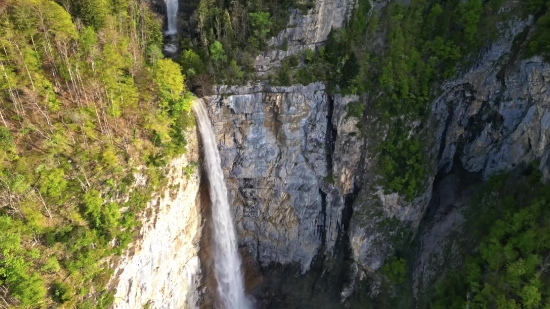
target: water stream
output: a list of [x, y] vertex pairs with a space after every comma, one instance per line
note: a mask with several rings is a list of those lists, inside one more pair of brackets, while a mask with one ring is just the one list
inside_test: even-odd
[[202, 139], [204, 160], [204, 165], [208, 176], [209, 184], [209, 191], [212, 207], [214, 254], [215, 273], [218, 285], [218, 291], [221, 303], [223, 309], [250, 309], [251, 305], [244, 292], [243, 276], [241, 270], [241, 260], [237, 250], [237, 245], [236, 234], [228, 200], [228, 196], [215, 136], [212, 127], [204, 102], [201, 100], [196, 100], [192, 107], [196, 115], [197, 125]]
[[167, 17], [168, 31], [164, 34], [169, 35], [173, 35], [177, 33], [177, 22], [178, 4], [178, 0], [165, 0], [166, 4], [167, 12]]

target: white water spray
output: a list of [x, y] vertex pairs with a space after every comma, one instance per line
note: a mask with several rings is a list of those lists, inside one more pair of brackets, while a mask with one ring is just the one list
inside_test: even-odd
[[223, 309], [247, 309], [251, 308], [250, 302], [246, 297], [244, 293], [244, 288], [243, 279], [241, 271], [241, 260], [237, 251], [237, 244], [234, 225], [228, 201], [228, 195], [223, 173], [221, 167], [221, 162], [215, 138], [207, 112], [206, 108], [202, 100], [196, 100], [193, 105], [193, 109], [195, 113], [200, 134], [201, 134], [204, 150], [205, 165], [209, 181], [209, 191], [212, 204], [215, 273], [218, 284], [218, 291]]
[[168, 31], [164, 34], [169, 35], [173, 35], [177, 33], [177, 22], [178, 4], [178, 0], [165, 0], [166, 4], [167, 12], [167, 17]]

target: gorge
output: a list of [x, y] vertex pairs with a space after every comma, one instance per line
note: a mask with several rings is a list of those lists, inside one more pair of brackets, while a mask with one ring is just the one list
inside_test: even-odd
[[537, 0], [418, 0], [410, 1], [376, 0], [236, 1], [119, 0], [5, 0], [0, 9], [0, 308], [111, 308], [284, 309], [405, 308], [543, 308], [550, 303], [550, 186], [550, 35], [550, 2]]

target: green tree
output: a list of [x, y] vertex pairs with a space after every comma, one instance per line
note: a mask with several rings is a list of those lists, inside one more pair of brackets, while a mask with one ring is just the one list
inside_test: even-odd
[[83, 21], [85, 25], [90, 26], [97, 30], [102, 28], [105, 26], [107, 17], [108, 17], [110, 10], [110, 5], [109, 0], [75, 0], [73, 4], [74, 6], [74, 14], [78, 17]]
[[4, 127], [0, 127], [0, 164], [5, 160], [12, 160], [17, 158], [17, 154], [16, 145], [13, 136], [8, 128]]
[[83, 206], [84, 214], [89, 221], [93, 227], [99, 227], [101, 224], [101, 208], [103, 204], [103, 200], [99, 191], [95, 190], [90, 190], [84, 194], [84, 204]]
[[165, 95], [171, 98], [179, 97], [184, 89], [184, 76], [182, 75], [180, 66], [176, 63], [169, 59], [160, 59], [156, 64], [154, 68], [153, 79], [159, 90]]
[[3, 260], [0, 260], [0, 278], [4, 278], [4, 282], [8, 288], [10, 293], [20, 301], [23, 306], [36, 306], [42, 301], [46, 294], [42, 278], [35, 272], [31, 272], [29, 269], [29, 263], [25, 262], [21, 257], [11, 254], [8, 250], [4, 250], [3, 255]]
[[482, 10], [482, 4], [481, 0], [467, 0], [464, 6], [463, 20], [462, 20], [464, 27], [464, 35], [465, 39], [469, 42], [474, 42], [477, 33], [479, 21], [480, 21]]
[[181, 65], [188, 78], [205, 73], [205, 67], [200, 57], [196, 52], [191, 49], [188, 49], [182, 52], [181, 59]]
[[265, 44], [264, 42], [268, 33], [269, 33], [272, 23], [269, 12], [250, 12], [249, 15], [250, 26], [252, 34], [249, 38], [249, 43], [251, 43], [255, 48], [259, 48]]
[[209, 47], [210, 54], [210, 58], [215, 62], [219, 61], [223, 63], [227, 62], [227, 57], [223, 48], [223, 45], [218, 41], [214, 41]]
[[57, 168], [51, 169], [45, 169], [41, 172], [40, 185], [40, 192], [43, 194], [53, 198], [60, 198], [65, 191], [68, 182], [64, 179], [65, 175], [63, 169]]

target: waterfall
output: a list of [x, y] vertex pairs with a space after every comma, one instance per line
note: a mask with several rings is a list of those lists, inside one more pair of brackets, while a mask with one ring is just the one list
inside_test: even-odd
[[178, 0], [165, 0], [166, 4], [167, 12], [167, 18], [168, 30], [165, 34], [169, 35], [173, 35], [177, 33], [177, 24], [176, 26], [177, 21], [178, 5]]
[[251, 306], [249, 301], [244, 294], [244, 288], [243, 279], [241, 271], [241, 261], [237, 249], [236, 233], [228, 201], [228, 195], [223, 173], [221, 167], [221, 161], [217, 146], [216, 140], [211, 125], [204, 102], [201, 100], [196, 100], [193, 105], [193, 109], [195, 113], [199, 131], [202, 138], [204, 157], [204, 161], [209, 181], [209, 191], [212, 204], [214, 255], [215, 273], [218, 285], [218, 291], [223, 309], [249, 309]]

